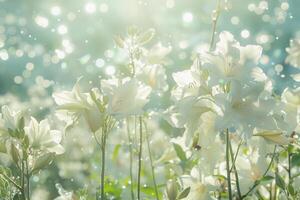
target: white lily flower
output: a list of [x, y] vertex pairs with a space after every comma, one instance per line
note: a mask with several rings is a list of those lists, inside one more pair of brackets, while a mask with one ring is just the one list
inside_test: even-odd
[[222, 144], [223, 142], [222, 141], [216, 133], [215, 126], [217, 114], [213, 112], [206, 112], [201, 116], [202, 122], [200, 125], [199, 130], [199, 134], [198, 145], [200, 146], [200, 150], [198, 151], [200, 160], [199, 167], [203, 173], [209, 175], [209, 174], [213, 174], [213, 172], [216, 168], [216, 166], [220, 160], [221, 161], [224, 157], [224, 149]]
[[64, 91], [56, 93], [53, 94], [53, 97], [56, 103], [59, 107], [59, 109], [64, 110], [69, 110], [67, 111], [74, 114], [80, 112], [85, 109], [89, 108], [89, 105], [87, 101], [87, 94], [80, 93], [79, 82], [78, 80], [71, 91]]
[[62, 134], [60, 131], [56, 130], [50, 130], [50, 126], [48, 120], [43, 120], [39, 122], [34, 118], [32, 117], [30, 121], [29, 125], [24, 128], [25, 132], [29, 139], [30, 148], [41, 151], [52, 152], [57, 154], [61, 154], [64, 153], [64, 149], [60, 143], [62, 138]]
[[154, 45], [148, 52], [146, 56], [149, 63], [152, 64], [160, 64], [164, 62], [164, 58], [171, 52], [172, 48], [173, 47], [168, 46], [168, 47], [163, 46], [161, 43], [157, 43], [159, 44]]
[[276, 107], [278, 107], [277, 116], [278, 125], [281, 129], [290, 134], [292, 131], [299, 130], [300, 114], [300, 90], [296, 89], [292, 90], [288, 88], [286, 88], [283, 92], [281, 96], [281, 103]]
[[243, 135], [245, 139], [249, 138], [252, 134], [255, 127], [258, 127], [263, 129], [272, 130], [277, 128], [275, 121], [271, 113], [272, 107], [275, 103], [271, 100], [266, 99], [259, 99], [259, 95], [262, 90], [261, 86], [257, 85], [253, 86], [243, 86], [238, 82], [232, 82], [229, 94], [220, 94], [216, 96], [216, 104], [222, 108], [223, 114], [218, 116], [216, 124], [219, 131], [224, 130], [228, 128], [234, 128], [240, 131]]
[[183, 199], [187, 200], [207, 200], [214, 199], [210, 196], [209, 192], [217, 188], [214, 179], [210, 176], [204, 176], [195, 166], [191, 171], [189, 175], [183, 175], [181, 178], [184, 188], [191, 187], [191, 188], [190, 192], [186, 198]]
[[276, 144], [283, 145], [287, 145], [292, 141], [291, 138], [289, 138], [283, 135], [283, 133], [275, 130], [276, 131], [260, 130], [256, 130], [254, 136], [260, 136], [264, 138], [266, 140]]
[[167, 79], [167, 78], [164, 67], [162, 65], [158, 65], [156, 64], [154, 65], [148, 65], [140, 68], [138, 72], [137, 73], [137, 78], [142, 82], [149, 86], [154, 90], [158, 90], [165, 91], [168, 89], [168, 85], [166, 81]]
[[11, 130], [13, 131], [19, 128], [18, 127], [18, 126], [23, 115], [21, 111], [14, 111], [10, 110], [8, 106], [4, 105], [6, 106], [2, 106], [1, 110], [2, 112], [2, 114], [0, 114], [0, 137], [1, 135], [1, 134], [6, 135], [10, 129]]
[[261, 55], [262, 51], [262, 47], [255, 45], [240, 46], [240, 44], [236, 41], [231, 33], [227, 32], [220, 32], [220, 40], [217, 44], [217, 47], [214, 53], [207, 52], [200, 55], [200, 58], [203, 63], [205, 68], [209, 71], [210, 78], [209, 83], [212, 87], [221, 83], [225, 83], [231, 80], [237, 80], [242, 82], [250, 80], [251, 76], [249, 76], [253, 67], [255, 67]]
[[212, 93], [210, 88], [208, 87], [207, 82], [208, 78], [208, 74], [206, 70], [203, 70], [200, 62], [198, 58], [197, 57], [194, 62], [190, 69], [178, 72], [173, 73], [172, 76], [177, 85], [177, 88], [172, 92], [172, 96], [177, 100], [178, 100], [185, 97], [192, 96], [209, 95]]
[[217, 113], [221, 112], [220, 111], [220, 110], [216, 104], [214, 103], [212, 99], [205, 97], [187, 97], [175, 103], [175, 106], [169, 108], [164, 114], [164, 118], [173, 126], [179, 128], [185, 128], [184, 137], [186, 141], [184, 141], [188, 143], [190, 142], [192, 137], [198, 128], [201, 123], [201, 116], [205, 113], [211, 111]]
[[151, 89], [150, 87], [140, 84], [136, 79], [132, 79], [128, 81], [123, 79], [124, 82], [119, 85], [117, 82], [107, 81], [102, 81], [101, 85], [103, 90], [107, 92], [109, 97], [108, 109], [108, 113], [119, 116], [134, 115], [143, 114], [143, 108], [148, 101], [148, 96], [150, 95]]
[[[96, 132], [103, 124], [102, 123], [104, 119], [104, 114], [100, 112], [100, 111], [96, 104], [89, 93], [82, 93], [79, 87], [78, 80], [77, 82], [71, 91], [64, 91], [53, 94], [53, 97], [58, 106], [59, 112], [58, 116], [64, 120], [69, 125], [73, 123], [80, 117], [83, 116], [92, 132]], [[101, 98], [98, 89], [92, 89], [93, 94], [97, 96], [96, 98]]]
[[[236, 164], [237, 169], [239, 173], [239, 178], [240, 188], [242, 193], [246, 193], [253, 186], [254, 182], [261, 179], [266, 171], [272, 159], [268, 156], [266, 156], [274, 151], [274, 144], [269, 144], [265, 142], [265, 140], [259, 137], [252, 137], [249, 141], [247, 147], [240, 147], [246, 149], [241, 150], [237, 157]], [[264, 186], [259, 186], [262, 187]]]

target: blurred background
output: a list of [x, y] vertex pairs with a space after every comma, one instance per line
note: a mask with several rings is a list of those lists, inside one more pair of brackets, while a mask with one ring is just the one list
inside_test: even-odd
[[[12, 93], [22, 98], [28, 96], [26, 89], [37, 82], [41, 82], [50, 88], [55, 84], [71, 85], [78, 76], [87, 76], [93, 81], [100, 75], [110, 74], [117, 70], [116, 61], [120, 60], [118, 50], [115, 46], [113, 40], [114, 35], [125, 35], [127, 27], [131, 25], [136, 25], [143, 30], [154, 28], [157, 33], [152, 43], [160, 42], [165, 46], [172, 46], [172, 52], [170, 56], [172, 61], [167, 67], [171, 72], [191, 65], [191, 56], [201, 45], [209, 43], [211, 32], [211, 14], [217, 3], [217, 0], [128, 0], [124, 1], [112, 0], [45, 0], [41, 1], [33, 0], [0, 0], [0, 94]], [[261, 1], [257, 0], [228, 0], [227, 9], [222, 11], [218, 24], [217, 31], [230, 30], [242, 44], [261, 44], [264, 48], [264, 55], [261, 64], [266, 66], [270, 74], [278, 73], [282, 67], [284, 71], [292, 70], [283, 63], [286, 55], [285, 49], [289, 44], [289, 40], [297, 35], [298, 28], [300, 23], [298, 19], [300, 2], [295, 0], [290, 1], [284, 0]]]
[[[35, 116], [39, 118], [46, 116], [55, 108], [51, 97], [53, 91], [59, 89], [70, 89], [78, 77], [83, 76], [86, 83], [95, 86], [100, 83], [99, 78], [110, 77], [117, 73], [119, 66], [127, 62], [122, 53], [115, 45], [113, 39], [113, 35], [126, 35], [126, 31], [129, 26], [135, 25], [143, 31], [153, 27], [156, 31], [156, 36], [147, 47], [160, 43], [172, 49], [165, 67], [169, 80], [172, 72], [182, 70], [190, 67], [194, 55], [210, 43], [212, 11], [217, 6], [217, 0], [79, 0], [0, 0], [0, 105], [9, 104], [15, 109], [26, 107]], [[232, 32], [241, 44], [260, 44], [264, 49], [260, 64], [265, 70], [267, 74], [277, 80], [276, 90], [280, 91], [293, 82], [289, 74], [298, 71], [285, 63], [286, 49], [289, 45], [289, 40], [300, 36], [299, 28], [300, 24], [300, 1], [294, 0], [230, 0], [226, 2], [222, 1], [225, 6], [221, 13], [217, 26], [217, 32], [225, 30]], [[68, 189], [84, 188], [88, 177], [94, 176], [97, 181], [97, 165], [100, 155], [93, 155], [92, 140], [77, 141], [85, 131], [73, 131], [77, 132], [66, 143], [67, 152], [56, 165], [52, 165], [49, 171], [32, 180], [47, 186], [49, 198], [53, 198], [58, 195], [55, 186], [56, 182], [60, 182]], [[84, 160], [94, 160], [94, 162], [84, 162]], [[67, 162], [63, 162], [65, 158], [71, 159]]]

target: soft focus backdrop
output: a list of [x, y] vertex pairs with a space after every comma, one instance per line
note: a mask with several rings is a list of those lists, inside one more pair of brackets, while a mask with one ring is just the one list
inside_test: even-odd
[[[212, 11], [216, 6], [217, 0], [0, 0], [0, 106], [6, 104], [10, 105], [15, 109], [23, 109], [30, 108], [30, 113], [38, 118], [46, 116], [55, 109], [51, 94], [58, 89], [70, 89], [79, 76], [83, 76], [83, 84], [95, 86], [100, 85], [99, 77], [111, 77], [127, 62], [123, 52], [116, 48], [113, 38], [116, 35], [125, 35], [128, 27], [134, 24], [143, 30], [154, 28], [157, 34], [148, 46], [150, 47], [158, 43], [172, 49], [165, 64], [169, 83], [174, 84], [169, 75], [173, 72], [189, 68], [192, 62], [193, 56], [202, 49], [209, 45], [212, 30], [211, 25]], [[241, 44], [258, 44], [264, 47], [263, 55], [260, 64], [268, 75], [274, 77], [277, 81], [275, 86], [278, 91], [292, 83], [291, 79], [288, 75], [297, 71], [294, 67], [285, 64], [286, 52], [290, 39], [300, 36], [299, 28], [300, 24], [299, 15], [300, 1], [274, 0], [270, 1], [248, 0], [228, 0], [226, 10], [222, 10], [217, 27], [217, 32], [225, 30], [232, 32]], [[82, 131], [73, 131], [73, 135], [65, 138], [64, 143], [67, 152], [58, 158], [56, 164], [52, 164], [48, 171], [37, 177], [33, 177], [33, 182], [40, 182], [34, 194], [35, 196], [48, 194], [50, 199], [58, 195], [54, 185], [59, 182], [64, 188], [72, 190], [85, 187], [91, 179], [97, 182], [99, 169], [98, 164], [100, 155], [94, 153], [94, 143], [91, 138], [82, 136], [89, 133]], [[107, 162], [120, 162], [112, 167], [109, 173], [117, 177], [122, 176], [118, 170], [123, 166], [121, 161], [111, 159]], [[168, 107], [168, 100], [160, 100], [155, 107], [164, 109]], [[164, 122], [160, 122], [165, 129], [171, 128]], [[114, 146], [114, 140], [110, 139], [111, 150]], [[87, 139], [78, 141], [78, 137]]]

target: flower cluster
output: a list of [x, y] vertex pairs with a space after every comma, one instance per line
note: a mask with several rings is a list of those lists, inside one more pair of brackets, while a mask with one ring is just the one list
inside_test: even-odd
[[[258, 45], [242, 45], [235, 38], [233, 34], [227, 31], [220, 32], [216, 44], [214, 30], [210, 48], [200, 49], [193, 58], [191, 68], [176, 71], [166, 66], [175, 64], [167, 58], [172, 49], [159, 43], [147, 48], [155, 34], [154, 28], [143, 32], [134, 26], [128, 29], [126, 37], [118, 36], [114, 38], [118, 53], [116, 73], [101, 76], [97, 82], [87, 81], [85, 76], [78, 78], [74, 86], [68, 90], [54, 86], [52, 97], [57, 109], [41, 121], [28, 116], [29, 111], [11, 111], [8, 106], [2, 106], [0, 117], [0, 150], [8, 159], [4, 168], [0, 167], [0, 189], [8, 186], [12, 188], [14, 199], [30, 200], [32, 196], [37, 199], [42, 198], [30, 187], [31, 183], [40, 181], [38, 172], [50, 165], [56, 156], [61, 155], [61, 159], [55, 162], [53, 169], [60, 177], [85, 188], [76, 191], [69, 188], [63, 180], [55, 181], [59, 196], [53, 196], [56, 200], [73, 199], [158, 199], [176, 200], [239, 199], [297, 199], [300, 193], [299, 187], [300, 161], [299, 131], [300, 95], [299, 87], [285, 87], [280, 90], [276, 87], [276, 78], [270, 75], [261, 62], [264, 55], [263, 47]], [[299, 40], [292, 40], [288, 49], [286, 63], [299, 68]], [[213, 22], [215, 27], [223, 0], [213, 14]], [[291, 75], [295, 82], [300, 82], [300, 75], [296, 73]], [[46, 108], [51, 112], [52, 101], [47, 99]], [[51, 124], [61, 130], [52, 130]], [[93, 7], [89, 5], [88, 10], [92, 11]], [[184, 16], [189, 20], [191, 15]], [[63, 135], [65, 140], [62, 145]]]

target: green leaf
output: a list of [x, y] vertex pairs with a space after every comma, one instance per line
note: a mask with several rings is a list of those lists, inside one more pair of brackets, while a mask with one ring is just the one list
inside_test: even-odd
[[267, 182], [274, 179], [274, 177], [272, 176], [267, 175], [267, 176], [262, 177], [260, 180], [260, 182]]
[[52, 160], [54, 159], [55, 153], [47, 153], [43, 155], [38, 158], [34, 164], [32, 171], [32, 173], [38, 172], [40, 170], [44, 168], [51, 163]]
[[112, 156], [112, 160], [115, 161], [117, 159], [121, 145], [119, 144], [117, 144], [114, 149]]
[[3, 153], [7, 153], [6, 144], [5, 146], [5, 141], [0, 140], [0, 152]]
[[133, 25], [134, 26], [130, 26], [127, 31], [127, 32], [129, 36], [133, 36], [137, 34], [138, 33], [138, 29], [137, 26]]
[[155, 197], [155, 189], [152, 187], [141, 187], [141, 191], [148, 196]]
[[15, 145], [13, 144], [11, 144], [10, 154], [15, 164], [18, 165], [19, 159], [20, 159], [19, 152]]
[[123, 47], [124, 49], [125, 44], [124, 46], [124, 41], [122, 37], [120, 36], [114, 36], [114, 41], [117, 46], [122, 49]]
[[294, 189], [292, 185], [293, 184], [289, 184], [287, 188], [288, 192], [293, 196], [296, 194]]
[[277, 186], [283, 190], [285, 190], [286, 186], [284, 181], [282, 177], [277, 173], [276, 174], [275, 178], [276, 184]]
[[225, 176], [221, 175], [212, 175], [215, 177], [219, 180], [221, 181], [225, 181], [227, 178]]
[[24, 141], [23, 140], [25, 148], [28, 148], [29, 146], [29, 137], [26, 135], [25, 134]]
[[300, 154], [294, 154], [291, 159], [291, 162], [292, 166], [300, 166]]
[[186, 161], [187, 159], [186, 155], [181, 146], [175, 143], [173, 143], [173, 145], [177, 155], [181, 161]]
[[140, 35], [138, 38], [137, 42], [141, 45], [143, 45], [151, 41], [155, 34], [155, 30], [154, 29], [150, 29]]
[[188, 188], [186, 188], [178, 195], [177, 199], [182, 199], [186, 197], [187, 197], [190, 192], [190, 188], [191, 189], [189, 186]]
[[169, 180], [167, 183], [166, 190], [168, 199], [171, 200], [176, 200], [177, 194], [178, 193], [177, 184], [175, 180]]
[[22, 117], [18, 120], [17, 124], [18, 130], [23, 130], [25, 125], [25, 122], [24, 117]]
[[8, 132], [11, 137], [16, 137], [17, 135], [15, 131], [9, 128], [8, 127]]

